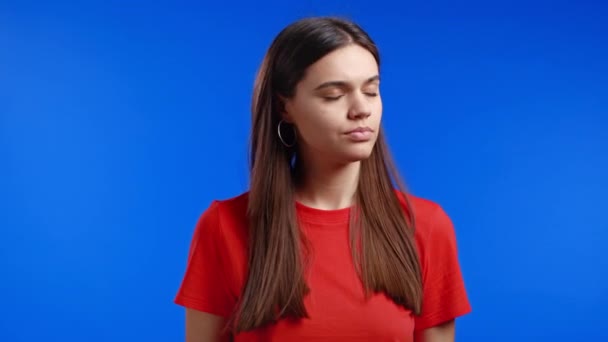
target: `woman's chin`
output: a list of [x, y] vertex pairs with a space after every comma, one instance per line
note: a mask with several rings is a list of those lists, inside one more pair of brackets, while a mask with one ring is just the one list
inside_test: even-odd
[[348, 162], [356, 162], [368, 159], [371, 156], [372, 150], [371, 146], [370, 148], [359, 148], [350, 150], [345, 153], [343, 158]]

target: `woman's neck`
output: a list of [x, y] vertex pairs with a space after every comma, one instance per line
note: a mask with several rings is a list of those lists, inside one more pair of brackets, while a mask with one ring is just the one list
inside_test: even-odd
[[300, 164], [300, 178], [296, 188], [296, 200], [306, 206], [324, 210], [332, 210], [345, 208], [351, 206], [353, 202], [359, 180], [360, 162], [355, 162], [339, 165], [331, 165], [320, 163], [313, 163], [309, 162]]

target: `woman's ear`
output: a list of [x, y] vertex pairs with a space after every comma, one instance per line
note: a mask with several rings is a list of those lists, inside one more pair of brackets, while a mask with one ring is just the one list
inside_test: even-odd
[[283, 120], [288, 123], [293, 123], [293, 119], [290, 114], [291, 100], [283, 96], [279, 95], [278, 96], [278, 102], [277, 107], [282, 120]]

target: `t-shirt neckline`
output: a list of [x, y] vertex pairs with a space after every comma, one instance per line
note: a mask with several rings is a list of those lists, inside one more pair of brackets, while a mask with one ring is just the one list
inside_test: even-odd
[[303, 204], [300, 202], [296, 201], [296, 209], [299, 219], [303, 222], [317, 224], [325, 224], [332, 225], [349, 223], [352, 206], [343, 208], [330, 210], [314, 208]]

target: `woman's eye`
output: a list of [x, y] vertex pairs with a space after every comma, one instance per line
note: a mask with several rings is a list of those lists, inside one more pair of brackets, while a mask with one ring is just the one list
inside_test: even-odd
[[335, 96], [324, 96], [323, 98], [328, 101], [335, 101], [341, 98], [344, 95], [337, 95]]
[[363, 93], [367, 96], [371, 97], [375, 97], [378, 96], [379, 90], [378, 88], [374, 87], [370, 87], [366, 89], [363, 89]]

